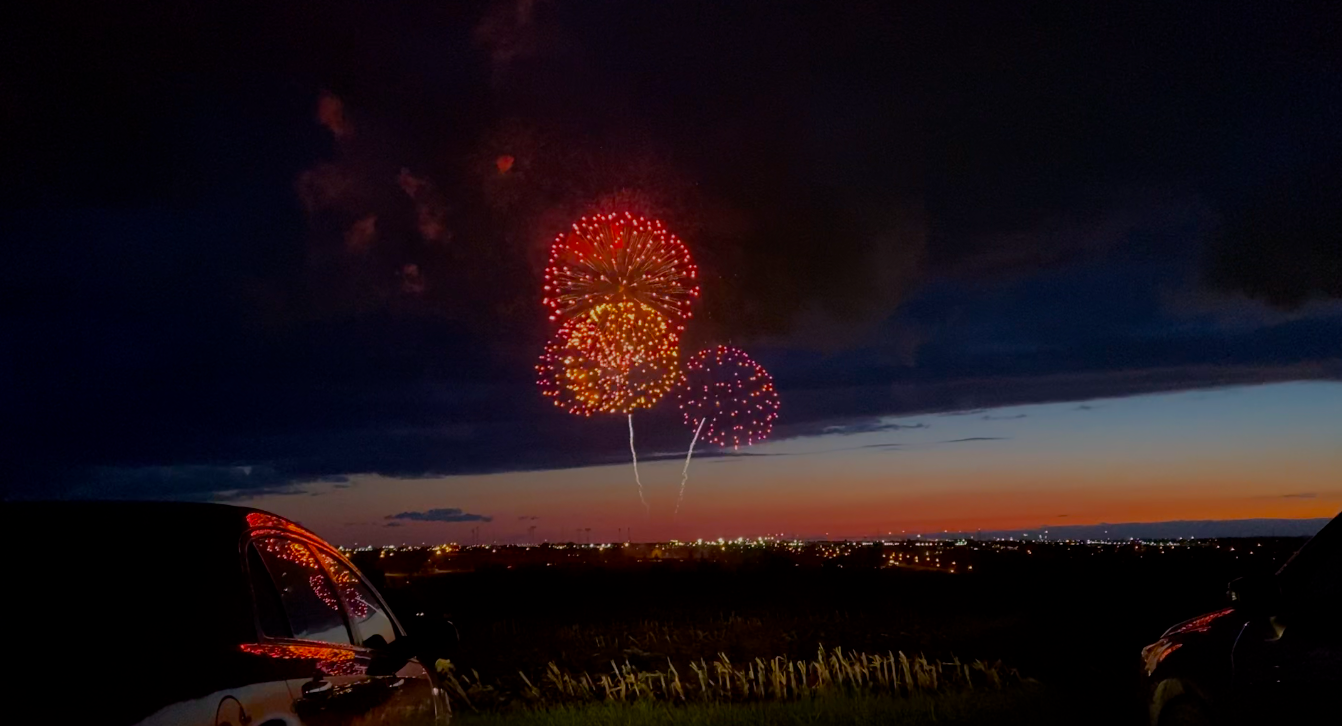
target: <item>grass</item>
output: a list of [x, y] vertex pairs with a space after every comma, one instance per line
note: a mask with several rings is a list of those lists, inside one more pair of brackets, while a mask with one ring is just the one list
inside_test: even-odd
[[[429, 579], [415, 586], [416, 598], [395, 609], [410, 612], [448, 610], [462, 637], [451, 657], [462, 673], [477, 669], [488, 682], [518, 689], [519, 670], [535, 682], [553, 661], [566, 670], [598, 674], [626, 661], [642, 670], [665, 670], [669, 659], [686, 679], [691, 676], [688, 664], [723, 653], [734, 663], [746, 663], [759, 656], [782, 656], [794, 661], [813, 658], [818, 644], [839, 645], [870, 653], [904, 652], [947, 661], [966, 656], [1006, 662], [1031, 676], [1055, 681], [1053, 652], [1040, 659], [1039, 629], [997, 598], [989, 606], [976, 591], [946, 577], [920, 577], [923, 573], [786, 573], [788, 577], [712, 572], [578, 573], [559, 578], [547, 572], [495, 573]], [[1032, 619], [1042, 608], [1026, 609]]]
[[821, 726], [908, 725], [937, 724], [1009, 726], [1013, 724], [1047, 725], [1086, 722], [1066, 717], [1065, 709], [1040, 686], [1027, 684], [1020, 687], [1000, 690], [983, 690], [902, 697], [867, 693], [832, 694], [789, 701], [765, 701], [749, 703], [691, 703], [678, 706], [656, 701], [616, 702], [554, 706], [549, 708], [475, 713], [457, 713], [458, 726], [751, 726], [763, 724]]
[[[454, 693], [453, 708], [463, 723], [583, 722], [631, 724], [675, 719], [718, 723], [871, 722], [916, 723], [933, 712], [940, 723], [1077, 723], [1127, 726], [1144, 716], [1137, 653], [1170, 624], [1217, 606], [1225, 585], [1220, 573], [1185, 567], [1154, 569], [1146, 565], [1136, 569], [1097, 567], [1076, 572], [963, 577], [896, 571], [770, 571], [699, 569], [691, 571], [507, 571], [424, 578], [395, 591], [407, 601], [397, 611], [449, 613], [462, 637], [451, 656], [457, 681], [472, 703]], [[771, 671], [789, 662], [795, 679], [799, 661], [816, 663], [819, 643], [844, 645], [843, 657], [882, 655], [886, 674], [892, 654], [925, 654], [928, 663], [969, 663], [974, 687], [945, 683], [946, 665], [933, 692], [885, 686], [830, 689], [810, 696], [789, 684], [784, 698], [761, 696]], [[1019, 683], [1007, 668], [999, 691], [964, 656], [1003, 661], [1044, 684]], [[718, 676], [718, 664], [734, 669], [730, 697]], [[722, 694], [705, 699], [699, 673]], [[986, 721], [974, 721], [975, 710], [995, 715]], [[1045, 711], [1085, 716], [1045, 718]]]
[[795, 660], [780, 656], [735, 663], [723, 652], [711, 660], [690, 661], [682, 670], [668, 658], [665, 669], [647, 669], [612, 661], [607, 673], [568, 672], [551, 661], [543, 677], [535, 678], [519, 671], [520, 687], [513, 692], [486, 682], [476, 673], [458, 673], [452, 661], [440, 660], [435, 664], [451, 696], [470, 711], [519, 705], [539, 707], [590, 702], [662, 702], [675, 704], [792, 701], [833, 694], [881, 694], [909, 696], [979, 689], [1001, 689], [1003, 685], [1023, 682], [1018, 672], [995, 663], [930, 660], [921, 655], [910, 658], [901, 652], [863, 653], [834, 648], [828, 651], [821, 646], [812, 659]]

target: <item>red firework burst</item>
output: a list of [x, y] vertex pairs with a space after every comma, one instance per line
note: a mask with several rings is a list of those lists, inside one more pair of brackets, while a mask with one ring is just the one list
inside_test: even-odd
[[558, 235], [552, 245], [549, 263], [544, 276], [544, 304], [552, 310], [551, 320], [574, 318], [601, 305], [622, 302], [636, 302], [651, 308], [669, 319], [680, 330], [683, 321], [691, 316], [690, 305], [699, 294], [696, 268], [685, 245], [658, 221], [624, 213], [584, 217], [573, 225], [572, 230]]
[[721, 446], [736, 448], [757, 443], [767, 438], [778, 415], [780, 402], [771, 377], [766, 370], [740, 349], [720, 346], [701, 351], [686, 362], [686, 383], [678, 392], [679, 404], [686, 424], [693, 430], [703, 426], [699, 437]]

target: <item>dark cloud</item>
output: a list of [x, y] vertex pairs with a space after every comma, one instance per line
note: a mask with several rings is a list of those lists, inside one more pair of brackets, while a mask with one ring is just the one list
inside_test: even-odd
[[[710, 448], [696, 448], [692, 461], [709, 460], [725, 461], [734, 459], [795, 456], [800, 454], [777, 452], [763, 452], [759, 451]], [[683, 461], [685, 457], [685, 452], [659, 452], [646, 456], [640, 454], [639, 461]], [[611, 458], [605, 463], [624, 463], [616, 456]]]
[[346, 139], [353, 135], [353, 127], [345, 114], [343, 103], [340, 98], [328, 92], [324, 92], [319, 96], [316, 116], [319, 123], [330, 131], [334, 138], [338, 140]]
[[991, 414], [983, 416], [983, 420], [994, 421], [1017, 420], [1027, 418], [1028, 414], [1002, 415], [992, 415]]
[[824, 425], [818, 432], [822, 434], [837, 434], [844, 435], [905, 430], [914, 430], [931, 428], [928, 424], [923, 423], [905, 424], [884, 422], [879, 420], [863, 421], [851, 423], [839, 423]]
[[[589, 419], [576, 428], [568, 416], [541, 401], [525, 416], [473, 407], [472, 396], [455, 403], [445, 399], [425, 409], [423, 420], [413, 426], [387, 424], [369, 428], [314, 430], [263, 439], [223, 432], [202, 441], [193, 437], [172, 439], [157, 431], [150, 448], [138, 432], [104, 443], [116, 449], [84, 451], [84, 460], [124, 460], [128, 453], [173, 462], [189, 461], [206, 453], [209, 458], [261, 457], [258, 452], [283, 451], [285, 459], [253, 468], [251, 477], [242, 477], [234, 467], [206, 465], [88, 466], [77, 459], [56, 465], [42, 459], [25, 468], [15, 468], [6, 497], [62, 496], [108, 498], [210, 498], [213, 492], [280, 487], [338, 473], [365, 472], [397, 477], [428, 477], [461, 474], [567, 468], [594, 465], [628, 465], [627, 431], [623, 420]], [[829, 389], [815, 409], [804, 391], [784, 392], [784, 400], [792, 405], [794, 421], [776, 430], [776, 437], [814, 436], [833, 423], [832, 412], [839, 406], [909, 415], [927, 414], [969, 398], [1002, 405], [1098, 398], [1266, 382], [1326, 378], [1342, 381], [1342, 363], [1331, 367], [1310, 365], [1278, 368], [1248, 367], [1206, 367], [951, 381], [936, 383]], [[637, 420], [640, 447], [652, 453], [640, 455], [640, 460], [683, 460], [688, 438], [676, 418], [653, 412]], [[700, 448], [694, 459], [723, 461], [762, 455], [758, 452]], [[435, 421], [482, 414], [487, 421], [462, 431], [438, 426]], [[331, 422], [368, 421], [364, 414], [346, 410], [339, 419], [332, 412]], [[804, 424], [810, 409], [826, 413], [821, 425]], [[288, 410], [286, 398], [278, 393], [270, 400], [278, 414]], [[420, 400], [429, 400], [432, 388], [402, 394]]]
[[[760, 452], [744, 450], [735, 451], [731, 450], [710, 450], [701, 454], [696, 452], [694, 459], [705, 459], [714, 460], [718, 463], [743, 458], [776, 457], [804, 457], [869, 450], [890, 450], [906, 448], [908, 444], [893, 442], [866, 444], [855, 446], [841, 446], [832, 448], [789, 451]], [[678, 457], [672, 453], [662, 455], [654, 455], [648, 460], [674, 460], [683, 456]]]
[[939, 442], [944, 444], [986, 441], [995, 441], [1008, 440], [1004, 437], [967, 437]]
[[487, 515], [467, 513], [457, 508], [437, 508], [424, 511], [409, 511], [387, 516], [386, 519], [393, 520], [452, 523], [457, 522], [471, 522], [475, 521], [490, 522], [493, 518]]
[[56, 495], [61, 497], [127, 500], [162, 499], [181, 499], [224, 502], [243, 502], [265, 496], [319, 494], [324, 486], [337, 489], [352, 487], [346, 476], [332, 473], [298, 474], [273, 465], [238, 465], [184, 464], [174, 465], [95, 467], [46, 471], [43, 483], [55, 487], [49, 491], [13, 487], [6, 490], [7, 494], [27, 497]]
[[[317, 492], [307, 492], [302, 487], [295, 484], [289, 484], [284, 486], [216, 492], [209, 497], [210, 501], [225, 503], [234, 503], [250, 501], [257, 498], [271, 496], [295, 496], [299, 495], [320, 496]], [[180, 495], [168, 495], [176, 499]]]
[[417, 228], [424, 240], [431, 242], [446, 242], [448, 235], [446, 224], [447, 208], [438, 191], [428, 179], [414, 176], [408, 169], [402, 168], [398, 176], [398, 185], [415, 204]]
[[913, 415], [938, 411], [968, 398], [994, 407], [1075, 400], [1079, 398], [1120, 397], [1181, 390], [1303, 380], [1342, 380], [1342, 362], [1289, 366], [1198, 366], [1051, 374], [1038, 376], [969, 378], [921, 383], [877, 384], [839, 386], [821, 391], [796, 391], [783, 399], [790, 404], [793, 415], [803, 417], [813, 411], [844, 407], [855, 412]]
[[1310, 499], [1317, 498], [1317, 493], [1309, 492], [1305, 493], [1298, 493], [1282, 495], [1282, 498], [1295, 499]]
[[376, 238], [376, 227], [377, 217], [374, 213], [356, 221], [350, 226], [345, 235], [345, 248], [349, 253], [359, 254], [367, 252], [373, 244]]
[[[86, 497], [105, 499], [150, 499], [179, 498], [226, 501], [244, 501], [258, 496], [303, 493], [294, 480], [271, 466], [177, 465], [179, 466], [100, 467], [89, 470], [81, 478], [86, 481], [69, 481], [69, 495], [77, 498]], [[87, 489], [79, 485], [95, 483], [97, 488]]]
[[494, 81], [498, 83], [515, 63], [529, 59], [541, 53], [546, 45], [541, 29], [537, 27], [536, 15], [544, 6], [544, 0], [494, 0], [488, 6], [479, 22], [474, 29], [474, 36], [477, 43], [489, 53]]
[[518, 519], [520, 521], [533, 521], [538, 520], [541, 518], [538, 516], [519, 516]]
[[734, 459], [764, 457], [781, 457], [794, 456], [794, 454], [778, 453], [742, 452], [736, 452], [732, 453], [721, 453], [711, 454], [705, 457], [694, 457], [708, 459], [707, 463], [716, 464], [727, 463]]
[[[537, 291], [549, 241], [580, 214], [613, 206], [659, 217], [686, 240], [699, 265], [704, 292], [684, 344], [739, 343], [773, 372], [784, 401], [776, 438], [895, 430], [878, 419], [953, 411], [982, 416], [989, 407], [1289, 380], [1342, 380], [1342, 312], [1314, 301], [1338, 297], [1338, 195], [1342, 97], [1329, 4], [1142, 3], [1117, 15], [1102, 4], [1030, 13], [947, 4], [813, 4], [785, 14], [749, 4], [715, 4], [708, 20], [673, 3], [411, 2], [390, 11], [376, 4], [201, 6], [185, 19], [149, 6], [92, 8], [34, 4], [27, 22], [5, 24], [0, 54], [16, 72], [4, 86], [0, 134], [15, 143], [0, 174], [0, 222], [10, 259], [0, 270], [0, 403], [20, 427], [5, 440], [5, 496], [208, 498], [218, 492], [289, 491], [294, 483], [351, 472], [416, 476], [622, 463], [621, 420], [571, 420], [534, 395], [531, 365], [549, 334]], [[674, 414], [639, 413], [639, 441], [673, 459], [689, 442]]]
[[367, 192], [361, 188], [361, 181], [350, 170], [331, 163], [323, 163], [301, 172], [295, 180], [296, 192], [305, 209], [311, 214], [351, 205]]
[[1334, 147], [1270, 176], [1230, 212], [1207, 252], [1206, 278], [1217, 289], [1236, 292], [1291, 310], [1317, 298], [1342, 298], [1342, 203], [1342, 148]]
[[422, 295], [426, 289], [426, 283], [423, 275], [418, 265], [411, 263], [403, 266], [400, 272], [401, 287], [404, 292], [411, 295]]

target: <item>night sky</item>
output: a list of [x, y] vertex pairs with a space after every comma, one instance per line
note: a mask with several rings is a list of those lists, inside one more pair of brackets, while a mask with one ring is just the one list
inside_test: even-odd
[[[5, 498], [159, 498], [238, 501], [296, 516], [336, 542], [458, 539], [483, 523], [498, 537], [632, 527], [648, 536], [861, 533], [900, 529], [1335, 514], [1342, 502], [1342, 52], [1342, 15], [1332, 3], [1043, 3], [425, 2], [29, 3], [0, 22], [0, 291], [0, 370]], [[584, 213], [616, 209], [658, 217], [691, 248], [704, 287], [681, 349], [741, 345], [775, 376], [783, 408], [772, 442], [731, 457], [708, 446], [693, 465], [685, 510], [671, 520], [687, 432], [670, 403], [635, 416], [653, 512], [646, 516], [634, 492], [624, 417], [570, 418], [537, 393], [532, 366], [553, 329], [541, 304], [540, 279], [552, 237]]]

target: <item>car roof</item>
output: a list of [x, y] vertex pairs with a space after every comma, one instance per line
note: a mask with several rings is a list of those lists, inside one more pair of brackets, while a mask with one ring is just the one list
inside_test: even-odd
[[96, 623], [104, 627], [127, 627], [128, 622], [168, 632], [189, 631], [203, 645], [229, 646], [255, 637], [250, 594], [241, 557], [244, 534], [250, 531], [285, 530], [320, 539], [286, 519], [256, 509], [209, 503], [143, 502], [26, 502], [0, 504], [0, 538], [11, 558], [8, 581], [27, 594], [40, 611], [51, 613], [57, 627], [49, 629], [49, 638]]

